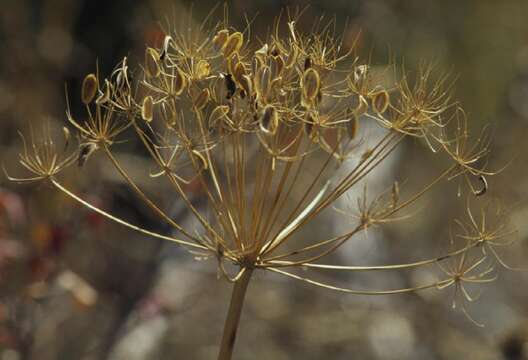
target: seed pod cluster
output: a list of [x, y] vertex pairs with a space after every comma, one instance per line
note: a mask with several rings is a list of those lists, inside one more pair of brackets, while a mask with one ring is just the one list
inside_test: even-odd
[[97, 78], [95, 74], [88, 74], [84, 79], [82, 85], [81, 97], [82, 101], [85, 105], [87, 105], [92, 102], [97, 92], [98, 88], [98, 83]]

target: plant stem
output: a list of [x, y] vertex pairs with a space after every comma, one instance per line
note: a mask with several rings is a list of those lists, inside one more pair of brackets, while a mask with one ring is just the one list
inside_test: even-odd
[[230, 360], [232, 356], [242, 309], [246, 292], [253, 270], [254, 269], [245, 268], [244, 272], [240, 278], [235, 283], [233, 289], [228, 312], [225, 324], [219, 353], [218, 360]]

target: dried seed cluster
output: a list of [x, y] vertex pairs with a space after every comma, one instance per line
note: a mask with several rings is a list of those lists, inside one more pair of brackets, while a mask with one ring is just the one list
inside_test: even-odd
[[[66, 117], [79, 134], [79, 153], [60, 157], [50, 152], [49, 140], [43, 157], [37, 145], [21, 154], [21, 163], [34, 174], [28, 179], [10, 178], [17, 181], [51, 180], [55, 187], [92, 209], [125, 226], [148, 235], [173, 241], [193, 250], [200, 256], [217, 258], [220, 270], [230, 281], [235, 281], [248, 269], [263, 269], [329, 289], [360, 294], [385, 294], [407, 292], [431, 287], [446, 288], [461, 281], [488, 282], [489, 267], [479, 275], [471, 275], [494, 249], [494, 243], [474, 235], [461, 235], [464, 245], [449, 254], [416, 263], [367, 267], [323, 265], [318, 261], [340, 248], [346, 241], [373, 226], [400, 219], [396, 215], [442, 179], [463, 178], [476, 196], [483, 196], [489, 186], [485, 178], [494, 172], [478, 167], [480, 161], [488, 152], [489, 138], [484, 134], [473, 141], [468, 134], [465, 113], [450, 101], [448, 77], [434, 78], [432, 67], [422, 66], [414, 77], [394, 65], [378, 67], [358, 61], [354, 47], [346, 51], [327, 26], [306, 36], [297, 31], [295, 18], [284, 24], [279, 21], [265, 43], [250, 39], [247, 33], [221, 25], [208, 35], [199, 31], [167, 34], [160, 48], [146, 48], [142, 66], [131, 72], [126, 57], [105, 80], [98, 74], [89, 74], [82, 83], [81, 100], [86, 107], [87, 121], [77, 121], [68, 109]], [[388, 192], [368, 201], [366, 189], [350, 219], [353, 225], [349, 231], [323, 239], [309, 239], [298, 247], [285, 246], [299, 231], [350, 189], [362, 182], [407, 137], [420, 138], [431, 150], [445, 154], [452, 162], [442, 173], [413, 194], [403, 197], [397, 181]], [[82, 166], [94, 151], [102, 151], [138, 196], [165, 222], [171, 225], [180, 236], [172, 237], [142, 229], [92, 206], [63, 186], [56, 177], [76, 157]], [[433, 264], [464, 255], [457, 271], [444, 270], [446, 277], [432, 283], [406, 289], [376, 290], [357, 290], [334, 287], [292, 273], [297, 268], [355, 271], [404, 269]], [[199, 222], [201, 229], [186, 229], [169, 217], [135, 182], [111, 151], [115, 141], [126, 130], [144, 145], [158, 169], [151, 177], [165, 179]], [[361, 151], [362, 129], [372, 124], [383, 127], [386, 135]], [[184, 186], [192, 183], [199, 187], [209, 203], [207, 212], [194, 208]], [[240, 266], [240, 273], [232, 278], [224, 269], [224, 260]], [[328, 181], [328, 171], [344, 164], [347, 159], [353, 164]], [[464, 227], [471, 234], [479, 229], [474, 220]], [[465, 253], [475, 251], [480, 255], [471, 263]], [[311, 162], [315, 154], [323, 154], [324, 162]], [[301, 194], [289, 208], [293, 193]], [[304, 179], [309, 170], [315, 177]], [[483, 183], [485, 189], [475, 189]]]

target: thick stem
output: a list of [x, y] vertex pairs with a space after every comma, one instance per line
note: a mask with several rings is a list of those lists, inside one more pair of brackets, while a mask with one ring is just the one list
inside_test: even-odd
[[218, 360], [230, 360], [232, 356], [242, 309], [246, 292], [253, 270], [251, 269], [245, 268], [241, 277], [236, 281], [234, 285], [228, 312], [225, 324], [219, 353]]

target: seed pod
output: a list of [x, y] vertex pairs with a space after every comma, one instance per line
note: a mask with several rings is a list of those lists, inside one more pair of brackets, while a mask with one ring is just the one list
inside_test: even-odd
[[235, 65], [233, 73], [234, 77], [234, 79], [240, 84], [242, 84], [243, 78], [246, 74], [245, 68], [243, 64], [240, 62]]
[[482, 184], [482, 188], [474, 191], [474, 194], [476, 197], [484, 195], [487, 192], [488, 188], [488, 183], [484, 175], [479, 175], [478, 179]]
[[304, 65], [304, 69], [305, 71], [312, 67], [312, 62], [310, 57], [308, 55], [305, 59]]
[[358, 117], [356, 114], [352, 114], [352, 118], [347, 122], [346, 121], [347, 132], [349, 136], [349, 137], [352, 141], [356, 136], [358, 128], [358, 122], [359, 124]]
[[143, 100], [141, 111], [141, 115], [144, 121], [151, 122], [153, 118], [153, 109], [154, 105], [152, 96], [146, 96]]
[[226, 87], [227, 92], [226, 95], [226, 99], [231, 99], [234, 95], [236, 91], [236, 83], [235, 83], [231, 74], [227, 73], [228, 74], [221, 74], [221, 75], [224, 79]]
[[227, 117], [227, 115], [229, 112], [229, 106], [225, 105], [220, 105], [215, 108], [211, 113], [209, 117], [209, 127], [212, 128], [217, 127], [219, 122]]
[[185, 75], [178, 67], [174, 76], [174, 95], [178, 96], [182, 93], [187, 84], [187, 80]]
[[371, 98], [373, 110], [377, 113], [380, 114], [384, 113], [387, 109], [389, 105], [389, 95], [387, 91], [385, 89], [374, 94]]
[[252, 81], [251, 77], [247, 75], [243, 75], [239, 82], [242, 88], [247, 95], [250, 96], [253, 94], [252, 85]]
[[243, 37], [242, 33], [238, 32], [235, 32], [228, 37], [225, 43], [225, 45], [223, 49], [224, 56], [225, 58], [229, 58], [233, 53], [238, 53], [238, 52], [242, 46], [243, 42]]
[[227, 63], [228, 72], [232, 74], [234, 74], [234, 71], [236, 66], [240, 61], [239, 57], [237, 53], [234, 53], [228, 58]]
[[147, 48], [145, 54], [145, 72], [149, 78], [155, 78], [159, 76], [160, 74], [160, 67], [158, 61], [160, 57], [160, 56], [155, 49], [151, 48]]
[[209, 89], [206, 88], [202, 90], [195, 99], [194, 102], [194, 106], [199, 110], [203, 109], [209, 100], [210, 94]]
[[312, 103], [315, 98], [316, 98], [318, 93], [320, 89], [320, 80], [318, 72], [314, 68], [310, 68], [305, 71], [303, 75], [301, 84], [303, 97], [303, 100], [308, 103]]
[[279, 124], [279, 119], [278, 114], [275, 108], [271, 105], [267, 105], [264, 109], [260, 117], [259, 122], [260, 129], [266, 134], [271, 135], [275, 134]]
[[84, 78], [82, 86], [81, 98], [83, 103], [87, 106], [93, 99], [98, 89], [98, 84], [97, 77], [93, 74], [89, 74]]
[[93, 152], [97, 149], [97, 145], [96, 144], [92, 142], [88, 142], [80, 145], [78, 159], [78, 166], [81, 167], [84, 165]]
[[159, 56], [159, 59], [163, 61], [165, 58], [168, 52], [170, 44], [171, 39], [172, 40], [171, 36], [167, 36], [169, 35], [165, 36], [163, 46], [161, 52]]
[[229, 31], [225, 29], [221, 30], [220, 30], [215, 36], [212, 41], [215, 46], [219, 49], [223, 49], [223, 48], [225, 45], [229, 35]]
[[288, 68], [292, 67], [297, 61], [298, 57], [298, 50], [297, 46], [293, 44], [292, 47], [292, 48], [285, 63], [285, 67]]
[[210, 75], [210, 65], [206, 60], [202, 59], [196, 65], [195, 74], [196, 78], [200, 80]]

